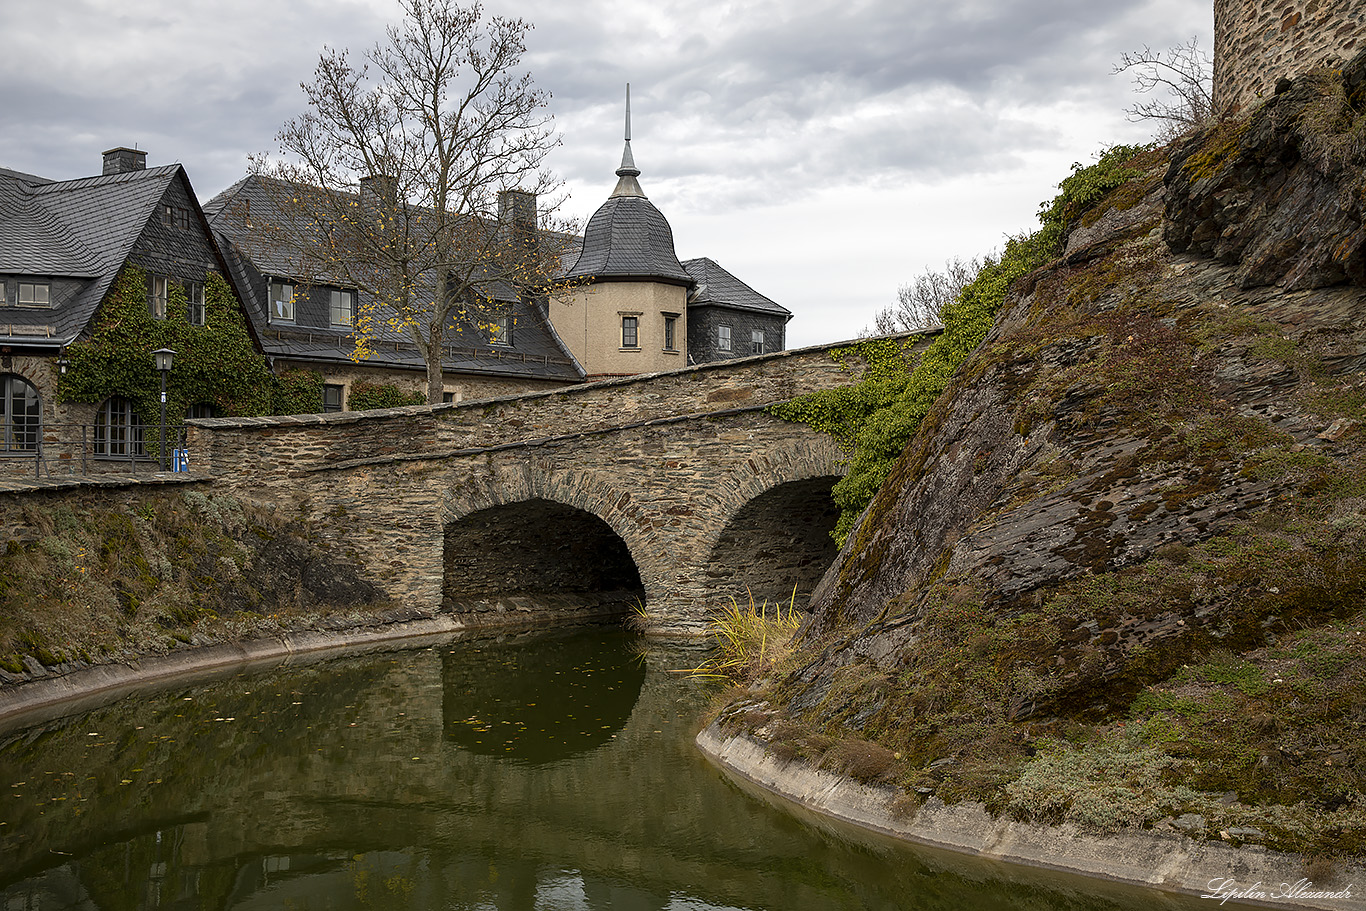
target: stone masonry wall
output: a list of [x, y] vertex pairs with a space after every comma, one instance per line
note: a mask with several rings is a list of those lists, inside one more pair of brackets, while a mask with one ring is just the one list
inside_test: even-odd
[[[683, 370], [611, 380], [556, 390], [474, 402], [322, 415], [207, 419], [190, 422], [189, 445], [192, 474], [213, 474], [232, 484], [254, 489], [289, 488], [301, 471], [403, 457], [435, 456], [576, 434], [634, 423], [766, 405], [817, 390], [850, 384], [858, 379], [859, 371], [847, 371], [831, 359], [828, 345], [704, 365]], [[919, 336], [918, 350], [927, 345], [933, 333]]]
[[1366, 0], [1214, 0], [1215, 55], [1214, 100], [1216, 112], [1234, 114], [1272, 95], [1276, 81], [1354, 55], [1366, 42]]

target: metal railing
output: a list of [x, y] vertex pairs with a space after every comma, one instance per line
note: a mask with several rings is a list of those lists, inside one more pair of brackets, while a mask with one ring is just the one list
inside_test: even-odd
[[[148, 474], [162, 471], [158, 445], [159, 425], [137, 424], [111, 429], [104, 425], [64, 422], [45, 422], [13, 427], [4, 443], [0, 465], [10, 469], [2, 473], [11, 477], [28, 476], [27, 470], [17, 471], [19, 465], [32, 465], [32, 478], [83, 477], [102, 474]], [[167, 427], [167, 470], [175, 470], [173, 451], [185, 448], [186, 432], [185, 427]]]

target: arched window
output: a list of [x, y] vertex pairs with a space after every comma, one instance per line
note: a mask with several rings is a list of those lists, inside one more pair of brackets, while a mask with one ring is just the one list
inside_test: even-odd
[[3, 438], [0, 442], [0, 453], [33, 452], [37, 448], [41, 424], [41, 403], [37, 389], [20, 376], [9, 374], [0, 376], [0, 409], [4, 409], [0, 421], [3, 425]]
[[96, 455], [107, 456], [146, 456], [143, 434], [143, 421], [134, 409], [132, 402], [126, 398], [115, 396], [105, 401], [98, 410], [96, 417], [94, 450]]

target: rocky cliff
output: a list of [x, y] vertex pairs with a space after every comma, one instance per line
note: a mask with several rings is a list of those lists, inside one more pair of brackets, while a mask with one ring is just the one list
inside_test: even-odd
[[802, 666], [735, 717], [778, 749], [816, 759], [838, 739], [890, 755], [875, 773], [919, 797], [984, 800], [996, 812], [1109, 827], [1164, 825], [1325, 854], [1359, 853], [1366, 844], [1366, 495], [1366, 179], [1366, 54], [1344, 69], [1303, 75], [1243, 121], [1223, 124], [1129, 163], [1142, 175], [1113, 191], [1072, 226], [1063, 257], [1016, 283], [990, 334], [958, 371], [864, 514], [813, 598]]

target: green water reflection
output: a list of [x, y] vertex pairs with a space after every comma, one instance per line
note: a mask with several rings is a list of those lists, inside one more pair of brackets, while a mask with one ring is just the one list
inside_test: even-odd
[[1028, 872], [818, 829], [736, 790], [700, 758], [691, 741], [692, 725], [708, 695], [697, 682], [669, 671], [701, 660], [690, 646], [644, 644], [617, 630], [467, 640], [232, 676], [133, 698], [0, 738], [0, 908], [471, 909], [506, 911], [720, 911], [724, 909], [1132, 909], [1206, 904]]

